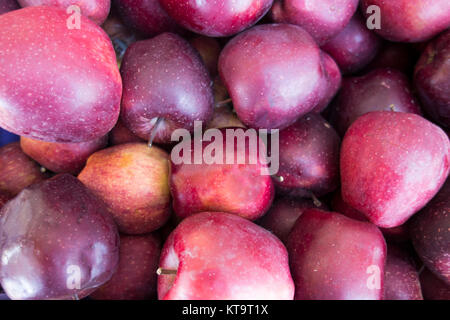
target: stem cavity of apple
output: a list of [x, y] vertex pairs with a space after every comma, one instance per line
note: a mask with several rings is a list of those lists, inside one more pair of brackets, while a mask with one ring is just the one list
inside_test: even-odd
[[152, 129], [151, 130], [148, 145], [149, 149], [150, 148], [152, 147], [154, 139], [157, 133], [157, 129], [158, 129], [160, 123], [162, 122], [163, 118], [159, 117], [158, 117]]

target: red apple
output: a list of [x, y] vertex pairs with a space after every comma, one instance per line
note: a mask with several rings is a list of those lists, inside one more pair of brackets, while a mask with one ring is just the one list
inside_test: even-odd
[[425, 300], [450, 300], [450, 286], [437, 277], [432, 272], [425, 268], [420, 274], [420, 278], [423, 296], [424, 296]]
[[321, 48], [329, 53], [339, 66], [342, 72], [345, 74], [353, 73], [358, 71], [365, 67], [375, 57], [381, 46], [381, 41], [377, 35], [371, 31], [367, 29], [361, 16], [357, 12], [344, 29], [325, 44]]
[[70, 15], [58, 8], [50, 7], [30, 7], [0, 15], [0, 47], [7, 48], [1, 51], [0, 84], [0, 126], [7, 130], [22, 136], [52, 142], [79, 142], [93, 140], [102, 136], [112, 129], [119, 115], [120, 101], [122, 87], [114, 50], [108, 37], [103, 30], [84, 16], [80, 17], [80, 28], [71, 23]]
[[322, 196], [333, 191], [338, 187], [339, 179], [339, 159], [340, 139], [338, 135], [331, 125], [318, 114], [314, 113], [310, 113], [299, 120], [291, 126], [281, 131], [279, 137], [280, 141], [279, 150], [280, 167], [277, 174], [278, 178], [274, 180], [275, 184], [281, 192], [286, 194], [304, 197]]
[[151, 39], [137, 42], [131, 45], [126, 52], [121, 69], [124, 87], [121, 116], [123, 122], [133, 133], [142, 138], [148, 140], [151, 132], [155, 134], [154, 141], [158, 143], [171, 143], [171, 133], [178, 128], [184, 128], [193, 131], [194, 121], [207, 121], [211, 118], [213, 110], [213, 99], [212, 82], [204, 65], [195, 49], [191, 47], [189, 43], [177, 35], [169, 33], [165, 33]]
[[404, 73], [409, 75], [413, 69], [419, 57], [419, 50], [416, 49], [413, 44], [384, 41], [382, 46], [379, 51], [377, 55], [368, 66], [364, 69], [366, 73], [374, 69], [389, 68], [398, 70]]
[[[294, 292], [294, 287], [289, 269], [287, 252], [281, 241], [264, 229], [240, 217], [225, 213], [211, 212], [197, 214], [182, 221], [169, 237], [163, 248], [160, 261], [162, 273], [158, 278], [158, 298], [166, 300], [267, 300], [289, 300], [293, 298]], [[171, 271], [175, 274], [166, 271]]]
[[0, 14], [7, 13], [7, 12], [15, 10], [20, 9], [20, 7], [17, 2], [16, 0], [0, 0]]
[[379, 111], [366, 114], [356, 120], [347, 131], [342, 144], [341, 153], [341, 172], [342, 194], [344, 201], [367, 216], [370, 221], [381, 227], [390, 228], [401, 225], [430, 201], [442, 186], [448, 176], [450, 168], [450, 142], [444, 131], [418, 115], [407, 113], [383, 111]]
[[326, 53], [327, 52], [322, 51], [322, 61], [324, 70], [323, 83], [324, 83], [321, 87], [321, 97], [313, 112], [322, 113], [326, 108], [335, 96], [341, 86], [342, 80], [342, 76], [340, 70], [338, 66], [331, 56]]
[[121, 120], [119, 120], [116, 124], [116, 125], [111, 131], [109, 135], [109, 143], [112, 145], [116, 145], [135, 142], [145, 142], [145, 140], [140, 138], [137, 136], [132, 132], [123, 124]]
[[168, 15], [161, 6], [158, 0], [112, 0], [113, 3], [124, 22], [131, 27], [137, 30], [146, 36], [156, 35], [165, 32], [171, 32], [175, 31], [179, 28], [175, 22]]
[[380, 111], [384, 110], [388, 111], [405, 112], [421, 114], [418, 102], [412, 93], [408, 78], [404, 74], [397, 70], [391, 69], [378, 69], [359, 77], [353, 77], [344, 79], [339, 95], [330, 108], [330, 121], [335, 126], [339, 133], [343, 136], [349, 127], [356, 119], [365, 114], [372, 111]]
[[295, 122], [298, 118], [312, 110], [322, 97], [321, 86], [326, 85], [323, 79], [323, 68], [320, 50], [311, 37], [305, 30], [298, 26], [286, 24], [258, 25], [240, 34], [231, 40], [222, 51], [219, 61], [219, 71], [222, 79], [232, 99], [234, 107], [241, 121], [246, 125], [252, 128], [283, 129]]
[[415, 69], [414, 79], [416, 87], [425, 111], [430, 117], [434, 121], [442, 125], [450, 128], [450, 77], [448, 76], [450, 72], [450, 31], [447, 31], [428, 45], [422, 55]]
[[90, 156], [85, 167], [78, 177], [82, 182], [106, 203], [108, 209], [113, 216], [121, 232], [128, 234], [142, 234], [151, 232], [158, 229], [166, 223], [170, 214], [169, 204], [170, 200], [170, 195], [168, 183], [169, 166], [167, 153], [154, 146], [150, 148], [144, 143], [130, 143], [115, 146], [97, 152]]
[[381, 28], [373, 30], [388, 40], [399, 42], [422, 42], [430, 39], [442, 31], [450, 27], [450, 2], [447, 0], [417, 0], [413, 1], [407, 0], [361, 0], [361, 7], [362, 11], [367, 17], [372, 16], [373, 12], [368, 12], [368, 8], [373, 5], [378, 6], [380, 14]]
[[67, 10], [70, 6], [75, 5], [80, 9], [80, 13], [89, 18], [94, 22], [100, 26], [106, 19], [109, 13], [111, 4], [111, 0], [18, 0], [19, 4], [23, 7], [34, 6], [52, 6]]
[[296, 286], [295, 300], [381, 300], [383, 295], [383, 279], [386, 254], [386, 246], [384, 238], [378, 228], [372, 224], [351, 219], [337, 213], [323, 211], [315, 209], [309, 209], [302, 214], [297, 221], [289, 236], [287, 246], [289, 254], [292, 275]]
[[19, 143], [15, 142], [4, 146], [0, 148], [0, 190], [16, 195], [26, 187], [32, 184], [45, 180], [49, 175], [41, 171], [41, 167], [24, 153], [21, 148]]
[[296, 24], [302, 27], [309, 32], [319, 45], [323, 45], [325, 43], [342, 30], [348, 23], [358, 7], [359, 0], [323, 0], [319, 1], [299, 0], [276, 0], [272, 8], [272, 17], [275, 22]]
[[10, 200], [15, 197], [10, 193], [2, 190], [0, 190], [0, 191], [0, 209]]
[[89, 156], [96, 151], [105, 148], [108, 142], [108, 135], [91, 141], [77, 143], [62, 143], [46, 142], [24, 137], [21, 136], [20, 145], [24, 153], [47, 169], [56, 173], [70, 173], [75, 175], [79, 173], [84, 166]]
[[384, 282], [385, 286], [384, 295], [384, 300], [423, 300], [419, 277], [415, 264], [409, 254], [401, 248], [390, 244], [388, 247]]
[[425, 208], [412, 219], [410, 226], [410, 233], [414, 247], [420, 258], [428, 268], [449, 285], [450, 285], [450, 180], [447, 181], [436, 196], [429, 202]]
[[209, 73], [212, 78], [216, 77], [218, 73], [218, 61], [221, 50], [220, 44], [216, 39], [202, 36], [196, 36], [189, 41], [192, 46], [198, 51]]
[[219, 0], [209, 1], [187, 0], [160, 0], [160, 3], [169, 15], [180, 25], [192, 31], [206, 36], [215, 37], [231, 36], [255, 24], [258, 20], [262, 18], [271, 7], [273, 0], [242, 0], [238, 1], [232, 0]]
[[119, 264], [117, 270], [109, 281], [92, 293], [90, 297], [96, 300], [139, 300], [152, 299], [156, 297], [156, 288], [157, 277], [156, 272], [158, 268], [161, 245], [159, 238], [151, 233], [147, 235], [135, 236], [120, 235], [120, 242]]
[[2, 287], [11, 299], [78, 299], [87, 296], [99, 286], [108, 281], [116, 269], [119, 257], [119, 238], [116, 226], [101, 201], [96, 197], [76, 178], [66, 173], [24, 189], [17, 197], [10, 201], [2, 208], [0, 224], [1, 233], [0, 250], [1, 257], [0, 280]]

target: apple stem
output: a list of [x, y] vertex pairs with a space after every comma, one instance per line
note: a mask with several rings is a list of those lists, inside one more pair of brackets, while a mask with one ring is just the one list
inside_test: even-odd
[[215, 107], [221, 107], [225, 105], [227, 105], [227, 104], [232, 102], [232, 99], [230, 98], [222, 101], [218, 101], [220, 102], [215, 103]]
[[160, 267], [161, 268], [158, 268], [156, 273], [158, 274], [156, 275], [176, 275], [178, 271], [179, 270], [168, 269], [164, 269]]
[[392, 103], [389, 107], [392, 112], [395, 112], [395, 105], [393, 104]]
[[311, 197], [313, 201], [315, 206], [317, 207], [321, 207], [322, 205], [321, 201], [312, 193], [311, 192]]
[[273, 175], [272, 178], [278, 182], [282, 183], [284, 181], [284, 177], [280, 176]]
[[159, 125], [163, 119], [164, 118], [158, 117], [156, 121], [156, 122], [151, 130], [148, 145], [148, 147], [151, 148], [153, 144], [153, 141], [156, 135], [157, 131]]

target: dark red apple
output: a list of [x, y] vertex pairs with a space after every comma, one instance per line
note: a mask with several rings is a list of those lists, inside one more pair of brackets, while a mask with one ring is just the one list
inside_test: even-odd
[[67, 10], [70, 6], [75, 5], [80, 9], [80, 13], [87, 17], [97, 24], [100, 25], [105, 21], [109, 13], [111, 4], [111, 0], [18, 0], [19, 4], [23, 7], [34, 6], [52, 6]]
[[272, 17], [275, 22], [296, 24], [302, 27], [309, 32], [319, 45], [323, 45], [329, 40], [343, 29], [348, 23], [358, 7], [359, 0], [323, 0], [319, 1], [299, 0], [276, 0], [271, 11]]
[[340, 139], [337, 133], [327, 121], [325, 121], [321, 115], [315, 113], [311, 113], [298, 120], [296, 123], [280, 132], [279, 157], [280, 166], [277, 177], [274, 181], [281, 193], [303, 197], [320, 197], [335, 190], [338, 186], [339, 182], [339, 161]]
[[350, 21], [345, 28], [328, 42], [322, 46], [322, 49], [329, 53], [339, 66], [342, 72], [345, 74], [353, 73], [358, 71], [365, 67], [376, 55], [381, 45], [381, 41], [377, 35], [371, 31], [367, 29], [363, 20], [359, 14], [357, 13]]
[[16, 0], [0, 0], [0, 14], [7, 13], [7, 12], [15, 10], [20, 9], [20, 7], [17, 2]]
[[[232, 135], [246, 132], [242, 128], [220, 129], [221, 137], [214, 137], [213, 142], [205, 141], [194, 141], [185, 148], [180, 150], [173, 148], [171, 156], [171, 166], [170, 187], [173, 200], [173, 209], [178, 218], [182, 219], [199, 212], [212, 211], [221, 211], [235, 214], [253, 221], [265, 214], [270, 207], [274, 197], [274, 188], [267, 163], [260, 155], [266, 153], [264, 143], [259, 139], [253, 142], [257, 144], [256, 148], [250, 148], [251, 140], [245, 139], [245, 147], [236, 139], [227, 138], [227, 130]], [[201, 161], [195, 162], [195, 153], [203, 155]], [[200, 154], [198, 149], [195, 144], [199, 144]], [[217, 151], [210, 151], [217, 146]], [[227, 161], [228, 157], [233, 161]], [[188, 163], [183, 159], [189, 159]], [[238, 158], [244, 160], [238, 162]]]
[[80, 17], [80, 28], [71, 24], [70, 15], [63, 10], [53, 7], [30, 7], [0, 15], [0, 48], [0, 66], [0, 126], [7, 130], [22, 136], [52, 142], [79, 142], [92, 140], [106, 135], [118, 120], [122, 87], [114, 50], [108, 37], [103, 30], [84, 16]]
[[46, 142], [25, 137], [21, 137], [20, 145], [24, 153], [36, 161], [45, 168], [56, 173], [68, 173], [76, 175], [81, 171], [90, 155], [100, 149], [103, 149], [108, 144], [108, 135], [91, 141], [77, 143], [62, 143]]
[[140, 300], [155, 299], [157, 290], [157, 277], [156, 272], [158, 268], [161, 248], [161, 242], [158, 237], [152, 234], [135, 236], [120, 235], [120, 243], [119, 264], [117, 270], [109, 281], [92, 293], [89, 297], [97, 300]]
[[369, 112], [386, 110], [385, 111], [405, 112], [421, 114], [419, 104], [412, 93], [408, 78], [404, 74], [397, 70], [391, 69], [378, 69], [359, 77], [353, 77], [344, 79], [340, 92], [330, 109], [330, 121], [340, 134], [343, 136], [351, 124], [361, 116]]
[[0, 209], [10, 200], [15, 197], [12, 194], [6, 191], [0, 190]]
[[413, 1], [407, 0], [361, 0], [361, 6], [362, 12], [368, 17], [374, 13], [367, 10], [370, 6], [377, 6], [379, 9], [381, 24], [379, 29], [373, 30], [388, 40], [399, 42], [422, 42], [430, 39], [442, 31], [450, 27], [450, 2], [447, 0], [417, 0]]
[[289, 269], [287, 251], [283, 244], [268, 231], [240, 217], [225, 213], [211, 212], [197, 214], [182, 221], [169, 237], [163, 248], [160, 261], [160, 274], [158, 280], [158, 298], [166, 300], [267, 300], [291, 300], [294, 295], [294, 286]]
[[218, 73], [218, 62], [221, 50], [220, 44], [216, 39], [202, 36], [197, 36], [189, 40], [190, 44], [198, 51], [209, 73], [212, 78], [216, 77]]
[[169, 15], [180, 25], [194, 32], [211, 37], [220, 37], [233, 35], [255, 24], [258, 20], [262, 18], [271, 7], [273, 0], [242, 0], [238, 1], [232, 0], [217, 0], [209, 1], [187, 0], [160, 0], [160, 3]]
[[165, 32], [171, 32], [175, 31], [179, 28], [175, 22], [168, 15], [161, 6], [158, 0], [112, 0], [113, 4], [116, 8], [123, 21], [129, 26], [137, 30], [146, 36], [153, 36]]
[[450, 285], [450, 180], [447, 181], [436, 196], [430, 201], [424, 209], [413, 218], [410, 224], [410, 233], [414, 247], [420, 258], [428, 268], [449, 285]]
[[391, 244], [388, 245], [387, 256], [385, 271], [384, 286], [385, 284], [384, 296], [384, 300], [423, 300], [419, 277], [416, 267], [408, 252], [397, 246]]
[[246, 125], [252, 128], [283, 129], [295, 122], [298, 118], [312, 110], [318, 103], [323, 94], [320, 90], [323, 85], [323, 68], [320, 50], [311, 37], [305, 30], [298, 26], [286, 24], [258, 25], [240, 34], [231, 40], [222, 51], [219, 61], [219, 71], [222, 79], [232, 99], [234, 107], [241, 121]]
[[195, 49], [186, 41], [177, 35], [169, 33], [165, 33], [151, 39], [137, 42], [131, 45], [126, 52], [121, 69], [124, 87], [121, 116], [122, 121], [133, 133], [142, 138], [148, 140], [153, 129], [154, 131], [154, 141], [158, 143], [171, 143], [171, 133], [178, 128], [184, 128], [192, 131], [194, 127], [194, 121], [201, 121], [206, 122], [211, 118], [213, 110], [213, 99], [212, 82], [204, 65]]
[[290, 233], [297, 220], [305, 210], [313, 208], [318, 208], [326, 210], [326, 206], [320, 203], [320, 204], [310, 199], [302, 198], [278, 197], [274, 202], [270, 209], [258, 222], [259, 225], [270, 231], [286, 244], [286, 242]]
[[101, 201], [96, 197], [76, 178], [66, 173], [24, 189], [17, 197], [7, 203], [1, 210], [0, 228], [1, 232], [0, 250], [1, 256], [0, 281], [3, 288], [11, 299], [79, 299], [86, 296], [110, 279], [116, 269], [119, 258], [119, 238], [116, 226]]
[[450, 286], [437, 277], [432, 272], [425, 268], [420, 274], [420, 278], [423, 296], [425, 300], [450, 300]]
[[129, 143], [108, 148], [97, 152], [90, 156], [85, 167], [79, 175], [79, 179], [100, 198], [104, 201], [109, 211], [113, 216], [121, 232], [128, 234], [142, 234], [151, 232], [158, 229], [166, 223], [170, 215], [170, 194], [168, 182], [169, 176], [169, 165], [167, 153], [155, 146], [150, 148], [144, 143]]
[[373, 69], [389, 68], [398, 70], [408, 75], [409, 76], [415, 65], [419, 56], [419, 51], [412, 44], [406, 43], [398, 43], [394, 42], [384, 41], [382, 46], [379, 51], [377, 55], [368, 66], [364, 69], [366, 74]]
[[109, 143], [112, 145], [116, 145], [135, 142], [145, 142], [145, 140], [140, 138], [137, 136], [132, 132], [123, 124], [121, 120], [119, 120], [116, 124], [116, 125], [111, 131], [109, 135]]
[[41, 171], [41, 167], [24, 153], [21, 148], [19, 143], [15, 142], [4, 146], [0, 148], [0, 190], [7, 192], [13, 195], [16, 195], [26, 187], [32, 184], [42, 181], [49, 177], [47, 173]]
[[372, 224], [351, 219], [340, 214], [314, 209], [308, 209], [298, 219], [289, 236], [287, 245], [292, 275], [296, 286], [295, 300], [381, 300], [383, 296], [384, 271], [386, 255], [386, 246], [384, 238], [378, 228]]
[[422, 55], [416, 67], [414, 77], [415, 86], [418, 92], [425, 111], [430, 117], [434, 121], [446, 127], [450, 127], [450, 37], [450, 31], [447, 31], [428, 45]]
[[401, 225], [430, 201], [442, 186], [448, 176], [450, 168], [450, 144], [449, 139], [443, 130], [418, 115], [408, 113], [384, 111], [378, 111], [366, 114], [356, 120], [349, 128], [343, 140], [341, 151], [341, 171], [342, 197], [349, 205], [365, 214], [370, 221], [381, 227], [390, 228]]
[[340, 70], [338, 66], [331, 56], [326, 53], [327, 52], [322, 51], [322, 62], [324, 70], [323, 83], [321, 87], [321, 97], [313, 112], [322, 113], [326, 108], [335, 96], [341, 86], [342, 80], [342, 76]]

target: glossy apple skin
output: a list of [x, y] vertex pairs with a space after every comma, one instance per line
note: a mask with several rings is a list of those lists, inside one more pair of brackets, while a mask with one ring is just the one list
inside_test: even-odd
[[[378, 228], [372, 224], [351, 219], [337, 213], [324, 211], [316, 209], [308, 209], [298, 219], [289, 236], [287, 245], [292, 275], [296, 286], [295, 300], [381, 300], [383, 296], [383, 277], [386, 255], [386, 246], [384, 238]], [[369, 267], [378, 267], [380, 272], [380, 289], [368, 287], [368, 282], [370, 275], [367, 271]]]
[[88, 19], [81, 16], [81, 30], [67, 28], [68, 16], [65, 11], [54, 7], [30, 7], [0, 15], [0, 46], [6, 49], [0, 51], [0, 98], [3, 102], [0, 106], [0, 126], [7, 130], [22, 136], [52, 142], [79, 142], [93, 140], [105, 135], [110, 131], [118, 119], [122, 87], [114, 50], [108, 37], [103, 30]]
[[231, 214], [216, 212], [207, 212], [194, 215], [182, 221], [169, 237], [163, 247], [159, 266], [166, 269], [178, 270], [177, 275], [158, 275], [158, 298], [165, 300], [291, 300], [294, 295], [294, 285], [289, 271], [288, 256], [286, 249], [279, 239], [266, 230], [240, 217]]
[[160, 0], [160, 4], [173, 19], [180, 25], [196, 33], [211, 37], [220, 37], [231, 36], [240, 32], [252, 26], [267, 13], [272, 5], [273, 0], [240, 0], [239, 2], [232, 0], [216, 0], [208, 1], [186, 0]]
[[119, 264], [117, 270], [108, 282], [103, 285], [90, 295], [90, 298], [97, 300], [145, 300], [156, 298], [157, 282], [157, 277], [156, 272], [158, 268], [161, 249], [161, 242], [158, 236], [151, 234], [138, 236], [120, 235]]
[[340, 88], [342, 83], [342, 75], [338, 66], [331, 56], [323, 51], [321, 52], [322, 58], [322, 62], [324, 70], [323, 80], [323, 84], [321, 87], [321, 97], [313, 112], [320, 113], [326, 109], [326, 108], [335, 96]]
[[366, 215], [371, 222], [381, 227], [388, 228], [400, 226], [414, 214], [425, 206], [435, 195], [444, 183], [449, 173], [450, 161], [450, 142], [444, 131], [430, 122], [417, 115], [409, 113], [382, 111], [367, 113], [356, 120], [351, 126], [344, 137], [341, 149], [341, 179], [343, 200], [351, 206]]
[[23, 152], [18, 141], [4, 146], [0, 148], [0, 190], [8, 192], [13, 195], [17, 195], [23, 189], [28, 186], [35, 183], [40, 182], [48, 178], [48, 174], [41, 172], [40, 166]]
[[91, 141], [77, 143], [60, 143], [46, 142], [23, 137], [21, 137], [20, 145], [24, 153], [36, 161], [45, 168], [56, 173], [68, 173], [76, 175], [81, 171], [90, 155], [100, 149], [103, 149], [108, 143], [108, 135]]
[[434, 274], [426, 268], [420, 273], [420, 278], [423, 296], [424, 296], [425, 300], [450, 300], [450, 285], [447, 284], [440, 279]]
[[357, 12], [354, 16], [343, 30], [322, 46], [322, 49], [329, 53], [339, 66], [343, 74], [355, 73], [365, 67], [376, 55], [381, 46], [381, 39], [374, 33], [367, 29], [361, 16]]
[[[249, 143], [245, 143], [245, 148], [239, 149], [235, 139], [234, 141], [234, 156], [239, 157], [245, 155], [246, 162], [242, 164], [235, 163], [230, 165], [226, 163], [226, 129], [220, 129], [223, 137], [223, 157], [221, 165], [217, 163], [207, 164], [202, 160], [202, 164], [194, 164], [194, 140], [190, 151], [191, 164], [184, 163], [176, 164], [171, 160], [171, 166], [170, 187], [173, 200], [173, 209], [178, 218], [183, 219], [198, 212], [213, 211], [221, 211], [235, 214], [250, 220], [254, 220], [264, 215], [271, 206], [274, 196], [274, 186], [267, 166], [259, 156], [260, 151], [264, 154], [258, 147], [256, 158], [250, 153]], [[211, 147], [211, 142], [203, 141], [202, 146], [202, 155], [206, 148]], [[260, 140], [259, 147], [264, 143]]]
[[319, 197], [333, 191], [338, 187], [339, 181], [339, 153], [341, 140], [336, 132], [332, 127], [321, 115], [315, 113], [311, 113], [298, 120], [296, 123], [280, 132], [279, 156], [280, 166], [277, 176], [282, 177], [282, 181], [274, 178], [274, 183], [279, 191], [284, 194], [288, 194], [293, 196], [310, 197], [313, 195]]
[[161, 6], [158, 0], [112, 0], [112, 2], [124, 22], [129, 26], [137, 30], [146, 36], [153, 36], [165, 32], [171, 32], [175, 31], [179, 28], [172, 18], [169, 17], [169, 16]]
[[376, 69], [363, 76], [345, 78], [338, 96], [330, 109], [330, 121], [340, 134], [343, 136], [352, 123], [361, 116], [369, 112], [376, 111], [388, 111], [405, 112], [421, 114], [420, 108], [418, 102], [412, 93], [408, 78], [398, 70], [390, 69]]
[[450, 285], [450, 179], [444, 185], [436, 196], [428, 203], [426, 207], [413, 218], [410, 225], [410, 233], [414, 247], [420, 258], [428, 268], [449, 285]]
[[329, 40], [343, 29], [348, 23], [358, 7], [359, 0], [331, 0], [319, 1], [297, 0], [276, 0], [271, 12], [273, 20], [280, 23], [289, 23], [298, 25], [304, 28], [315, 40], [319, 45], [323, 45]]
[[111, 131], [109, 135], [109, 142], [112, 146], [122, 144], [136, 142], [145, 142], [145, 140], [140, 138], [137, 136], [132, 132], [119, 120], [116, 124], [116, 125]]
[[425, 0], [419, 0], [412, 2], [408, 0], [361, 0], [361, 11], [368, 16], [367, 12], [367, 8], [372, 5], [376, 5], [380, 8], [381, 20], [381, 29], [373, 30], [390, 41], [403, 42], [422, 42], [430, 39], [441, 32], [450, 27], [450, 2], [446, 0], [435, 0], [431, 1]]
[[216, 39], [202, 36], [197, 36], [189, 40], [190, 44], [197, 50], [201, 57], [209, 73], [212, 78], [216, 77], [218, 74], [218, 62], [221, 50], [221, 47], [219, 43]]
[[384, 296], [384, 300], [423, 300], [419, 276], [416, 267], [407, 251], [403, 250], [401, 247], [390, 244], [389, 243], [387, 253], [387, 258], [386, 262], [384, 283], [385, 287]]
[[148, 233], [158, 229], [168, 220], [170, 213], [169, 205], [170, 195], [168, 183], [169, 167], [167, 153], [154, 146], [150, 148], [144, 143], [131, 143], [114, 146], [97, 152], [90, 156], [85, 167], [78, 177], [84, 184], [103, 200], [118, 226], [120, 232], [132, 235]]
[[20, 9], [20, 7], [17, 2], [16, 0], [0, 0], [0, 14], [6, 13], [15, 10]]
[[234, 107], [239, 117], [244, 124], [251, 128], [284, 129], [293, 123], [301, 116], [312, 110], [319, 102], [322, 84], [323, 70], [320, 50], [311, 37], [305, 30], [298, 26], [286, 24], [270, 24], [257, 26], [240, 34], [231, 40], [223, 50], [219, 59], [219, 72], [233, 102]]
[[416, 87], [425, 111], [430, 117], [434, 121], [443, 126], [450, 128], [450, 77], [448, 76], [450, 72], [450, 31], [447, 31], [438, 38], [434, 40], [427, 46], [415, 68], [414, 81]]
[[150, 133], [156, 122], [157, 117], [165, 118], [158, 126], [154, 142], [161, 143], [167, 143], [171, 141], [171, 132], [178, 128], [193, 130], [194, 121], [200, 121], [207, 122], [212, 116], [214, 102], [211, 79], [199, 55], [189, 43], [177, 35], [169, 33], [165, 33], [151, 39], [137, 42], [131, 45], [126, 52], [121, 69], [124, 87], [121, 118], [123, 122], [133, 133], [142, 138], [148, 140]]
[[18, 2], [22, 7], [37, 6], [52, 6], [60, 8], [66, 10], [72, 5], [78, 6], [81, 10], [81, 14], [82, 14], [92, 20], [95, 24], [101, 25], [106, 19], [109, 13], [111, 4], [111, 0], [18, 0]]
[[270, 209], [258, 222], [259, 225], [270, 231], [284, 243], [287, 243], [287, 240], [290, 233], [297, 220], [306, 209], [319, 208], [325, 210], [328, 208], [323, 204], [319, 207], [316, 206], [313, 200], [304, 198], [282, 197], [278, 197], [274, 202]]
[[[38, 184], [28, 187], [2, 208], [0, 221], [1, 231], [0, 251], [2, 255], [0, 277], [1, 285], [11, 299], [64, 299], [83, 298], [110, 279], [117, 267], [119, 256], [119, 238], [116, 226], [101, 201], [96, 197], [76, 178], [67, 174], [62, 174]], [[75, 266], [80, 273], [80, 289], [70, 289], [72, 270]]]

